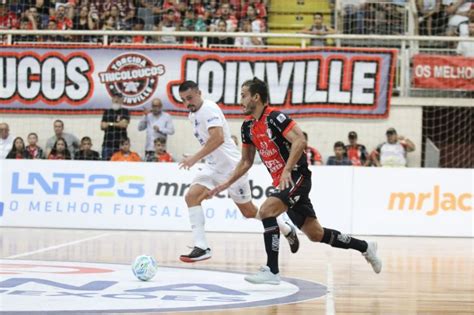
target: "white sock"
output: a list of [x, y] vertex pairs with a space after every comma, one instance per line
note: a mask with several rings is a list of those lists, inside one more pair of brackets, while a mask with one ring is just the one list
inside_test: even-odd
[[193, 235], [194, 241], [194, 246], [198, 247], [205, 250], [208, 246], [205, 234], [204, 225], [205, 227], [205, 219], [203, 210], [201, 205], [197, 206], [193, 206], [188, 209], [189, 213], [189, 218]]
[[[286, 221], [283, 218], [283, 214], [275, 218], [277, 219], [277, 223], [279, 227], [280, 231], [284, 236], [288, 235], [291, 231], [291, 227], [287, 224], [286, 225]], [[291, 224], [290, 222], [287, 223]]]
[[[284, 236], [288, 235], [291, 231], [291, 227], [288, 224], [293, 225], [289, 220], [288, 223], [289, 224], [284, 223], [286, 222], [283, 218], [283, 213], [276, 218], [280, 231]], [[254, 219], [260, 220], [261, 222], [261, 218], [258, 211]]]

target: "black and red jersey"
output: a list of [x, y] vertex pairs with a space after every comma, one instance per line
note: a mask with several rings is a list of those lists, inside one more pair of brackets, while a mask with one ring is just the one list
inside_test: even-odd
[[[254, 145], [260, 156], [263, 162], [272, 176], [274, 187], [278, 186], [281, 175], [288, 159], [290, 155], [291, 144], [284, 136], [297, 124], [290, 117], [283, 113], [266, 106], [259, 120], [251, 117], [244, 121], [242, 125], [242, 141], [243, 145]], [[303, 152], [295, 167], [295, 171], [305, 174], [309, 174], [307, 159], [304, 152]]]

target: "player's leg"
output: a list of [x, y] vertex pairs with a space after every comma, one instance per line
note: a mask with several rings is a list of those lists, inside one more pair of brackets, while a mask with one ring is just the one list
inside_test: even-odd
[[256, 274], [245, 277], [246, 281], [256, 284], [279, 284], [280, 282], [278, 261], [279, 247], [279, 241], [280, 233], [276, 218], [285, 211], [288, 207], [282, 200], [276, 197], [269, 197], [262, 205], [260, 208], [259, 213], [261, 217], [264, 228], [264, 240], [267, 257], [267, 264], [260, 269]]
[[382, 262], [377, 256], [377, 244], [374, 242], [368, 242], [353, 237], [347, 234], [343, 234], [339, 231], [322, 227], [317, 219], [317, 218], [307, 216], [301, 229], [308, 237], [311, 241], [324, 243], [336, 248], [349, 249], [353, 249], [361, 252], [376, 273], [380, 273], [382, 266]]
[[213, 188], [212, 174], [211, 170], [205, 168], [204, 167], [193, 181], [193, 183], [185, 196], [185, 200], [188, 207], [188, 211], [194, 242], [194, 247], [190, 253], [185, 255], [180, 255], [180, 260], [184, 262], [194, 262], [204, 260], [211, 258], [212, 254], [207, 242], [205, 234], [205, 218], [202, 206], [202, 201], [208, 198], [208, 193], [211, 188]]
[[[250, 186], [247, 175], [245, 175], [232, 185], [229, 188], [229, 194], [232, 199], [237, 206], [244, 217], [249, 218], [254, 218], [261, 221], [257, 206], [251, 201], [251, 191]], [[276, 218], [278, 226], [280, 231], [286, 238], [290, 246], [291, 253], [296, 253], [299, 248], [299, 242], [295, 226], [289, 221], [291, 220], [285, 221], [282, 214]]]

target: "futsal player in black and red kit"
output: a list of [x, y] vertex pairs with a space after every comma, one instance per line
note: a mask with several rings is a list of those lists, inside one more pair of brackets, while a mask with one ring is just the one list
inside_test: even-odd
[[311, 241], [325, 243], [337, 248], [354, 249], [361, 252], [377, 274], [381, 271], [382, 264], [377, 255], [377, 243], [357, 239], [332, 229], [324, 228], [319, 224], [309, 196], [311, 188], [311, 172], [308, 168], [307, 159], [304, 151], [306, 143], [303, 133], [294, 120], [285, 114], [266, 106], [268, 99], [268, 91], [265, 82], [255, 78], [244, 82], [241, 91], [241, 104], [246, 115], [250, 115], [244, 122], [242, 126], [242, 158], [230, 178], [209, 193], [214, 195], [228, 187], [250, 169], [257, 151], [272, 177], [275, 189], [260, 207], [259, 212], [264, 228], [264, 238], [267, 257], [267, 264], [261, 268], [256, 274], [245, 277], [248, 282], [259, 284], [279, 284], [280, 280], [278, 263], [279, 243], [279, 232], [276, 217], [285, 211], [294, 223]]

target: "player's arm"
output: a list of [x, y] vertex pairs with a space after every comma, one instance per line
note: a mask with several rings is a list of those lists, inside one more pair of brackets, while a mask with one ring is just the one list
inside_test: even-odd
[[296, 165], [298, 161], [301, 157], [307, 144], [304, 135], [302, 131], [296, 123], [288, 126], [283, 133], [284, 137], [291, 143], [291, 147], [290, 154], [284, 169], [280, 178], [279, 188], [282, 190], [294, 185], [294, 184], [291, 178], [291, 172]]
[[213, 196], [228, 188], [241, 177], [246, 174], [253, 164], [256, 152], [256, 147], [252, 144], [243, 144], [242, 149], [242, 155], [241, 159], [235, 168], [231, 176], [223, 183], [217, 186], [212, 190], [209, 193], [210, 196]]
[[197, 153], [190, 157], [185, 158], [180, 164], [180, 168], [188, 169], [196, 163], [211, 153], [224, 143], [224, 136], [223, 127], [217, 126], [208, 128], [209, 138], [205, 144]]

